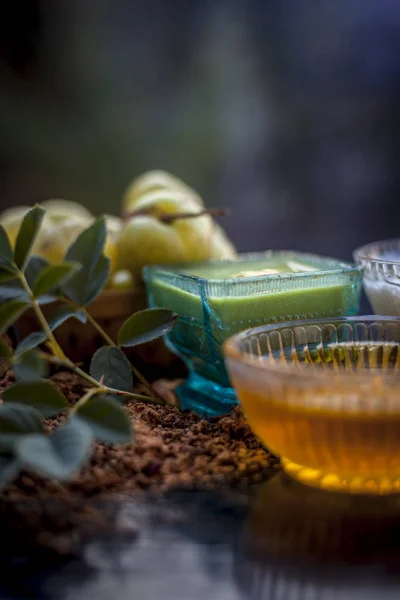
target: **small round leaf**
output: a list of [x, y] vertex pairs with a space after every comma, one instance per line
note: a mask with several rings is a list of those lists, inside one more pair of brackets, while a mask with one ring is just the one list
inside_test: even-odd
[[90, 398], [82, 405], [77, 410], [72, 419], [82, 419], [90, 428], [95, 439], [106, 443], [115, 444], [123, 444], [131, 441], [133, 433], [131, 423], [126, 412], [118, 401], [110, 397], [102, 396], [95, 396]]
[[4, 338], [0, 336], [0, 360], [7, 360], [11, 358], [12, 354], [12, 350], [9, 345]]
[[14, 324], [25, 310], [29, 308], [30, 304], [24, 300], [15, 299], [5, 303], [0, 306], [0, 334], [4, 333], [10, 326]]
[[178, 315], [166, 308], [154, 308], [152, 309], [146, 309], [135, 313], [124, 322], [119, 331], [118, 338], [118, 345], [125, 347], [131, 347], [152, 341], [164, 335], [174, 328]]
[[21, 356], [24, 353], [36, 347], [44, 342], [47, 338], [46, 334], [42, 331], [38, 331], [30, 334], [20, 342], [15, 351], [14, 355], [17, 357]]
[[98, 381], [103, 382], [105, 386], [124, 391], [131, 391], [133, 386], [133, 378], [130, 364], [120, 348], [107, 346], [99, 349], [94, 355], [91, 362], [90, 371], [91, 376]]
[[[70, 318], [76, 318], [82, 323], [86, 323], [87, 317], [85, 311], [76, 309], [68, 306], [61, 306], [52, 313], [48, 319], [48, 324], [51, 330], [54, 331]], [[43, 331], [37, 331], [30, 334], [20, 342], [15, 351], [15, 356], [19, 356], [25, 352], [34, 348], [46, 341], [47, 337], [46, 333]]]
[[[75, 303], [81, 305], [86, 305], [89, 291], [93, 285], [93, 278], [97, 279], [99, 275], [95, 271], [102, 256], [107, 234], [105, 220], [103, 216], [94, 222], [77, 237], [66, 253], [65, 260], [77, 262], [83, 267], [69, 281], [62, 286], [64, 292]], [[104, 265], [104, 260], [100, 262]]]
[[17, 441], [24, 435], [32, 433], [43, 432], [42, 415], [34, 408], [17, 403], [12, 404], [4, 404], [0, 405], [0, 452], [12, 451]]
[[44, 268], [39, 275], [36, 280], [32, 290], [34, 295], [36, 298], [52, 290], [65, 283], [75, 274], [79, 271], [80, 267], [79, 263], [62, 263], [64, 264], [50, 265]]
[[66, 321], [70, 318], [75, 318], [82, 323], [86, 323], [87, 319], [86, 314], [84, 310], [76, 309], [72, 307], [64, 305], [58, 308], [49, 316], [48, 321], [51, 330], [53, 331], [63, 324]]
[[23, 466], [32, 470], [42, 475], [60, 480], [70, 480], [81, 468], [89, 457], [93, 440], [90, 429], [82, 420], [75, 419], [68, 421], [57, 429], [49, 436], [37, 434], [25, 436], [19, 441], [16, 447], [16, 454]]
[[30, 287], [32, 288], [34, 285], [36, 280], [42, 271], [50, 264], [48, 260], [43, 257], [35, 255], [31, 255], [29, 259], [26, 266], [25, 271], [25, 276]]
[[48, 364], [46, 360], [42, 358], [38, 352], [32, 349], [16, 357], [13, 363], [13, 367], [17, 380], [22, 381], [28, 381], [32, 382], [41, 378], [45, 378], [48, 374]]
[[68, 404], [65, 397], [54, 383], [48, 380], [41, 379], [34, 381], [21, 381], [9, 387], [0, 394], [5, 403], [17, 403], [33, 407], [45, 417], [55, 416], [67, 408]]
[[5, 455], [0, 455], [0, 488], [3, 487], [11, 481], [18, 475], [20, 468], [20, 464], [18, 460], [11, 454]]

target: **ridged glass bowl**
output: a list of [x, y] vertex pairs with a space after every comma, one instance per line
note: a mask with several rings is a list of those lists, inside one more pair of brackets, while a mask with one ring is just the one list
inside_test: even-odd
[[[271, 252], [240, 255], [235, 260], [168, 266], [152, 266], [144, 269], [149, 305], [153, 307], [167, 307], [180, 315], [176, 326], [168, 337], [168, 343], [173, 350], [183, 357], [190, 371], [189, 377], [177, 391], [183, 409], [189, 408], [203, 415], [215, 415], [228, 412], [238, 402], [226, 371], [221, 350], [222, 343], [233, 334], [252, 326], [311, 317], [323, 317], [356, 314], [358, 310], [361, 285], [361, 271], [350, 264], [318, 256], [300, 253]], [[253, 273], [271, 265], [289, 261], [301, 263], [315, 270], [235, 277], [233, 274], [244, 271]]]
[[385, 315], [400, 315], [400, 239], [392, 239], [394, 240], [379, 241], [366, 245], [355, 250], [354, 255], [354, 259], [359, 266], [363, 269], [363, 282], [365, 291], [372, 307], [376, 314]]
[[400, 318], [371, 316], [302, 321], [252, 329], [237, 335], [227, 341], [224, 347], [227, 366], [246, 415], [253, 430], [270, 450], [281, 457], [282, 464], [287, 473], [307, 484], [327, 489], [378, 494], [400, 492]]

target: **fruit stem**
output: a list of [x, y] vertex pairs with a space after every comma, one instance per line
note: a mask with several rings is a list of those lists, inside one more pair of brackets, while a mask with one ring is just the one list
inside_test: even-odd
[[160, 221], [166, 223], [170, 223], [180, 219], [192, 219], [207, 215], [212, 216], [225, 216], [229, 215], [229, 209], [225, 208], [206, 208], [196, 213], [190, 212], [167, 213], [162, 211], [153, 211], [150, 209], [140, 209], [132, 212], [125, 215], [123, 219], [128, 220], [137, 216], [153, 215]]
[[169, 223], [181, 219], [191, 219], [199, 217], [206, 215], [213, 216], [227, 216], [229, 213], [228, 209], [222, 208], [206, 208], [201, 211], [197, 213], [184, 212], [180, 213], [170, 214], [162, 214], [158, 219], [165, 223]]

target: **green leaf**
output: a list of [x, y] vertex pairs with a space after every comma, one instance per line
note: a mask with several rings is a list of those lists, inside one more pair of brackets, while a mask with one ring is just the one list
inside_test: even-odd
[[152, 341], [168, 333], [175, 325], [178, 315], [166, 308], [155, 308], [151, 309], [146, 309], [135, 313], [124, 322], [119, 331], [118, 338], [118, 345], [125, 347], [131, 347]]
[[0, 263], [0, 285], [11, 280], [15, 279], [15, 272], [13, 272], [9, 270], [2, 265]]
[[16, 265], [14, 263], [14, 257], [12, 248], [7, 234], [3, 226], [0, 224], [0, 283], [8, 281], [15, 278], [17, 271]]
[[81, 419], [76, 419], [65, 422], [66, 424], [58, 428], [48, 437], [44, 435], [36, 434], [25, 436], [19, 441], [16, 447], [16, 453], [24, 467], [28, 468], [42, 475], [60, 480], [70, 480], [80, 469], [89, 457], [93, 440], [90, 429]]
[[0, 285], [0, 302], [2, 303], [5, 301], [17, 299], [23, 300], [28, 302], [30, 300], [28, 295], [22, 287], [21, 283], [18, 279], [14, 281], [10, 282], [6, 285]]
[[12, 350], [9, 345], [4, 339], [3, 337], [0, 337], [0, 360], [7, 360], [11, 358], [12, 354]]
[[92, 303], [97, 296], [102, 292], [108, 280], [110, 272], [110, 259], [102, 255], [99, 260], [99, 261], [94, 270], [90, 281], [89, 282], [87, 292], [85, 299], [84, 305], [87, 306]]
[[19, 472], [20, 468], [20, 464], [18, 460], [11, 454], [5, 455], [0, 455], [0, 488], [5, 486], [11, 481], [16, 478]]
[[76, 309], [72, 307], [64, 305], [55, 310], [55, 311], [48, 319], [48, 323], [52, 331], [53, 331], [63, 324], [66, 321], [70, 318], [75, 318], [84, 324], [87, 320], [87, 316], [84, 310]]
[[24, 353], [35, 348], [39, 345], [43, 343], [47, 338], [46, 334], [42, 331], [38, 331], [30, 334], [22, 340], [15, 350], [14, 356], [17, 357], [21, 356]]
[[0, 405], [0, 451], [12, 451], [20, 438], [26, 434], [43, 432], [42, 416], [37, 410], [29, 406], [17, 403], [12, 404], [4, 404]]
[[30, 305], [27, 301], [21, 300], [15, 299], [17, 300], [12, 300], [1, 305], [0, 306], [0, 334], [4, 333], [20, 316]]
[[16, 241], [14, 255], [14, 259], [17, 266], [23, 271], [24, 271], [27, 262], [38, 235], [43, 219], [45, 212], [43, 208], [37, 205], [27, 212], [22, 222]]
[[3, 226], [0, 224], [0, 259], [1, 265], [6, 265], [4, 266], [12, 267], [14, 261], [14, 257], [12, 248], [7, 234]]
[[16, 357], [13, 362], [13, 369], [18, 381], [29, 381], [31, 382], [48, 376], [48, 364], [46, 360], [42, 358], [38, 352], [32, 349]]
[[65, 397], [53, 382], [42, 379], [34, 381], [25, 381], [19, 382], [5, 389], [1, 394], [4, 403], [15, 403], [23, 404], [29, 407], [33, 407], [45, 417], [55, 416], [67, 408], [68, 404]]
[[67, 283], [63, 285], [63, 290], [68, 297], [77, 304], [82, 306], [88, 304], [87, 299], [90, 294], [93, 284], [92, 280], [93, 276], [98, 277], [99, 274], [95, 272], [100, 260], [101, 262], [99, 269], [104, 269], [103, 262], [101, 259], [106, 239], [106, 227], [104, 217], [101, 217], [80, 234], [67, 251], [65, 258], [68, 261], [79, 262], [82, 266], [81, 270], [70, 279]]
[[82, 419], [90, 428], [95, 439], [102, 442], [113, 444], [121, 444], [131, 442], [133, 433], [131, 423], [125, 411], [119, 402], [111, 397], [101, 396], [95, 396], [90, 398], [82, 405], [77, 410], [72, 419]]
[[80, 269], [80, 265], [77, 263], [62, 263], [64, 264], [50, 265], [44, 268], [39, 275], [36, 280], [32, 290], [34, 295], [36, 298], [50, 291], [52, 291], [59, 286], [65, 283]]
[[[41, 274], [50, 264], [47, 260], [40, 256], [31, 256], [28, 261], [27, 265], [25, 269], [25, 276], [30, 287], [32, 290], [34, 286], [37, 279]], [[51, 303], [57, 300], [60, 293], [60, 289], [56, 289], [51, 292], [53, 293], [42, 294], [37, 300], [40, 305], [43, 305]]]
[[37, 278], [45, 268], [51, 264], [46, 259], [40, 256], [32, 255], [29, 259], [25, 271], [25, 276], [30, 287], [33, 288]]
[[102, 381], [107, 386], [118, 390], [127, 391], [131, 391], [133, 386], [133, 379], [130, 364], [122, 350], [116, 347], [105, 346], [99, 349], [94, 355], [91, 362], [90, 371], [91, 376], [98, 381]]
[[[87, 319], [85, 311], [66, 306], [62, 306], [56, 309], [48, 319], [48, 323], [51, 330], [54, 331], [70, 318], [75, 318], [82, 323], [86, 323]], [[20, 342], [15, 351], [15, 356], [17, 357], [31, 349], [35, 348], [46, 341], [47, 337], [46, 333], [43, 331], [37, 331], [30, 334]]]

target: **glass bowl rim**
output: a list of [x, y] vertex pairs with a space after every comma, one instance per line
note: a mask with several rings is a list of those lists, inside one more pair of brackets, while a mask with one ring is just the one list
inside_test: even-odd
[[389, 238], [391, 239], [379, 240], [375, 241], [364, 245], [357, 248], [353, 251], [353, 257], [357, 264], [360, 261], [366, 261], [378, 265], [383, 265], [400, 266], [400, 259], [397, 261], [389, 260], [382, 258], [376, 258], [372, 257], [369, 253], [372, 249], [381, 247], [382, 249], [389, 248], [395, 246], [400, 250], [400, 238]]
[[[228, 281], [230, 285], [249, 283], [255, 280], [284, 280], [328, 275], [340, 275], [352, 273], [361, 274], [362, 270], [361, 266], [354, 263], [327, 256], [311, 253], [288, 250], [269, 250], [262, 252], [239, 253], [236, 257], [223, 259], [216, 259], [208, 261], [190, 262], [182, 262], [163, 265], [158, 264], [152, 265], [147, 265], [143, 267], [143, 273], [145, 280], [150, 275], [154, 275], [173, 276], [181, 280], [191, 281], [202, 284], [221, 284], [226, 285]], [[313, 260], [320, 260], [324, 262], [335, 264], [335, 267], [295, 273], [288, 273], [266, 274], [260, 276], [216, 278], [208, 278], [183, 272], [191, 265], [198, 267], [204, 267], [216, 265], [245, 262], [249, 260], [254, 260], [272, 257], [274, 256], [283, 257], [287, 257], [295, 260], [296, 257]]]
[[[225, 341], [222, 346], [222, 351], [225, 358], [249, 367], [266, 372], [268, 371], [283, 374], [316, 379], [322, 378], [326, 379], [328, 372], [324, 369], [319, 369], [312, 365], [303, 365], [300, 369], [298, 364], [285, 364], [269, 361], [263, 357], [256, 361], [252, 359], [250, 353], [241, 351], [238, 347], [239, 341], [253, 335], [304, 326], [348, 323], [396, 323], [400, 324], [400, 316], [378, 315], [360, 315], [358, 316], [343, 316], [319, 319], [317, 318], [283, 322], [260, 326], [253, 328], [247, 329], [232, 336]], [[355, 371], [329, 370], [329, 377], [338, 378], [350, 377], [353, 379], [359, 377], [376, 377], [378, 371], [359, 368]], [[382, 377], [390, 377], [390, 372], [382, 373]]]

